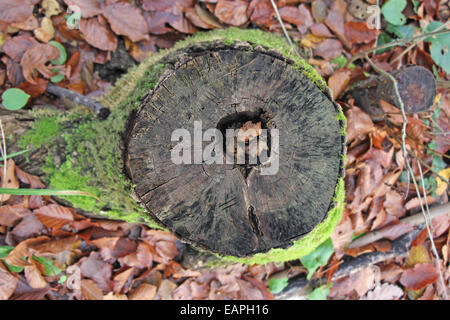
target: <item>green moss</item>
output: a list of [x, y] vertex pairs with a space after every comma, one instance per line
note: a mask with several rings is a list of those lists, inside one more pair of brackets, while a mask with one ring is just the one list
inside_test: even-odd
[[56, 117], [47, 117], [35, 122], [31, 130], [22, 135], [19, 140], [18, 144], [20, 148], [24, 148], [31, 145], [33, 148], [37, 149], [41, 148], [44, 144], [48, 144], [55, 140], [62, 128]]

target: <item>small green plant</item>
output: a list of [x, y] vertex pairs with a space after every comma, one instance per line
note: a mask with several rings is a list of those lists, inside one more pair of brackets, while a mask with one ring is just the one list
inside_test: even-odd
[[63, 45], [56, 41], [50, 41], [49, 44], [55, 47], [59, 50], [60, 54], [58, 59], [55, 60], [53, 59], [49, 61], [54, 65], [61, 65], [65, 63], [67, 59], [67, 53], [64, 46]]
[[274, 294], [280, 293], [288, 284], [288, 278], [286, 277], [282, 277], [284, 278], [271, 278], [269, 281], [269, 290]]
[[22, 272], [24, 269], [24, 267], [18, 266], [13, 266], [8, 264], [3, 258], [6, 258], [9, 254], [14, 248], [15, 247], [7, 246], [0, 246], [0, 260], [11, 272], [18, 273]]
[[91, 193], [82, 191], [70, 190], [61, 190], [39, 189], [16, 189], [4, 188], [0, 188], [0, 194], [18, 195], [21, 196], [29, 195], [48, 196], [86, 196], [94, 198], [100, 201], [100, 199], [95, 195]]
[[307, 279], [309, 280], [320, 266], [325, 266], [328, 262], [329, 259], [334, 252], [334, 247], [331, 238], [329, 238], [319, 246], [315, 251], [308, 255], [300, 259], [304, 267], [308, 269], [308, 274]]
[[404, 25], [406, 22], [406, 17], [403, 15], [402, 11], [406, 8], [407, 4], [407, 0], [389, 0], [383, 4], [381, 11], [385, 19], [390, 23], [394, 25]]
[[33, 254], [32, 259], [38, 263], [43, 266], [45, 273], [46, 276], [56, 276], [60, 274], [63, 270], [57, 267], [53, 264], [53, 261], [47, 258], [43, 257], [35, 256]]
[[[430, 55], [434, 62], [443, 69], [446, 73], [450, 73], [450, 35], [448, 32], [447, 34], [437, 35], [433, 37], [429, 37], [424, 40], [431, 43]], [[426, 32], [430, 32], [434, 31], [438, 28], [442, 27], [442, 23], [438, 21], [433, 21], [428, 24], [424, 31]]]
[[327, 300], [328, 295], [330, 291], [331, 284], [329, 285], [323, 285], [319, 287], [314, 289], [308, 296], [308, 299], [311, 300]]
[[2, 103], [5, 108], [12, 111], [18, 110], [24, 107], [28, 102], [30, 97], [27, 93], [20, 89], [16, 88], [10, 88], [5, 91], [2, 95]]

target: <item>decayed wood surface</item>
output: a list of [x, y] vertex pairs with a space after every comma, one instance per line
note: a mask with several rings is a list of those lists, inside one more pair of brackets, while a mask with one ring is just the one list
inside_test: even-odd
[[[416, 113], [426, 111], [432, 106], [437, 92], [435, 79], [432, 73], [427, 69], [423, 67], [414, 65], [408, 65], [389, 73], [397, 80], [399, 92], [405, 105], [405, 111], [409, 113]], [[399, 103], [396, 99], [395, 89], [391, 80], [381, 74], [370, 78], [357, 84], [349, 93], [354, 100], [356, 105], [376, 119], [378, 118], [381, 120], [384, 116], [384, 112], [380, 104], [381, 99], [395, 106], [399, 107]]]
[[[129, 135], [127, 161], [127, 168], [134, 184], [137, 195], [154, 218], [189, 243], [224, 255], [245, 256], [289, 245], [292, 241], [308, 233], [324, 219], [331, 206], [338, 179], [342, 174], [342, 155], [345, 148], [336, 105], [307, 78], [282, 59], [261, 51], [218, 48], [184, 55], [175, 68], [169, 72], [142, 104]], [[223, 119], [233, 114], [250, 115], [255, 118], [264, 117], [268, 128], [278, 128], [280, 137], [280, 166], [278, 174], [262, 176], [256, 168], [242, 175], [242, 169], [234, 165], [208, 165], [204, 164], [176, 165], [171, 162], [171, 150], [175, 144], [170, 139], [174, 129], [185, 128], [193, 134], [193, 121], [202, 121], [203, 129], [216, 128]], [[204, 142], [204, 147], [212, 142]]]

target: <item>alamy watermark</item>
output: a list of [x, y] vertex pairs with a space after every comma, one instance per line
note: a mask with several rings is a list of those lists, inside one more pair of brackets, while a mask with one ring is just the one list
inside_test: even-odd
[[[234, 129], [229, 128], [225, 130], [225, 140], [223, 132], [216, 128], [211, 128], [203, 131], [202, 121], [194, 121], [194, 127], [193, 134], [186, 129], [182, 128], [173, 131], [171, 137], [171, 142], [179, 142], [171, 149], [171, 160], [175, 165], [190, 164], [223, 164], [252, 165], [257, 166], [260, 171], [261, 175], [277, 175], [279, 168], [279, 129], [263, 129], [259, 126], [255, 125], [251, 125], [246, 128]], [[204, 147], [204, 142], [211, 142]]]

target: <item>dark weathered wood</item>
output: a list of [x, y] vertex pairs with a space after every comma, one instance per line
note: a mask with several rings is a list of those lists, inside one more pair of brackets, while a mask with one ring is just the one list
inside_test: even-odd
[[[409, 65], [389, 73], [397, 80], [399, 92], [405, 106], [406, 113], [416, 113], [426, 111], [432, 106], [436, 95], [436, 83], [433, 74], [427, 69], [421, 66]], [[348, 94], [355, 99], [355, 105], [361, 108], [367, 113], [376, 118], [382, 119], [384, 115], [383, 110], [380, 105], [381, 99], [395, 106], [399, 107], [399, 103], [396, 98], [395, 90], [391, 80], [382, 75], [374, 76], [356, 85]]]
[[[127, 168], [134, 184], [136, 194], [155, 219], [175, 233], [183, 240], [194, 245], [223, 255], [244, 256], [267, 251], [271, 248], [289, 246], [292, 242], [307, 234], [325, 218], [333, 202], [333, 198], [338, 179], [342, 176], [342, 161], [345, 148], [336, 105], [305, 76], [281, 58], [260, 50], [215, 47], [208, 50], [185, 54], [173, 70], [169, 72], [142, 104], [134, 119], [128, 138]], [[247, 168], [243, 173], [242, 167], [235, 165], [202, 164], [176, 165], [171, 162], [171, 150], [176, 143], [170, 141], [174, 129], [185, 128], [193, 135], [194, 121], [202, 121], [204, 130], [216, 127], [234, 116], [242, 122], [260, 119], [269, 129], [278, 128], [280, 138], [280, 167], [277, 175], [260, 175], [257, 168]], [[212, 143], [204, 141], [203, 146]]]

